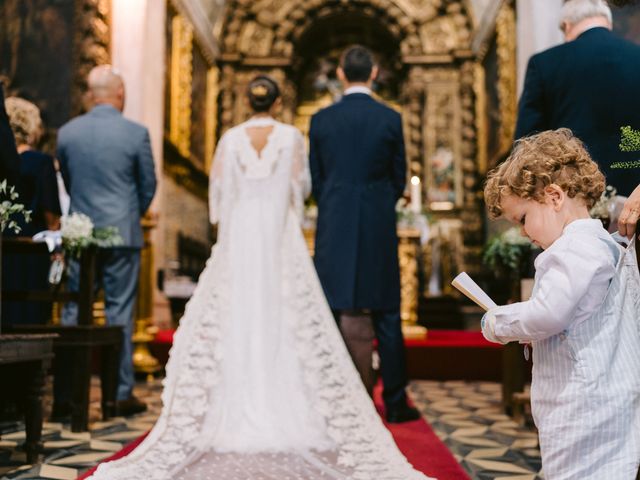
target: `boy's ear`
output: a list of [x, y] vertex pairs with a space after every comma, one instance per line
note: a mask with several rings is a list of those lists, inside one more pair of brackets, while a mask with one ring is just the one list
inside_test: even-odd
[[544, 188], [545, 197], [546, 199], [556, 211], [560, 209], [564, 202], [565, 197], [565, 193], [557, 184], [551, 184]]

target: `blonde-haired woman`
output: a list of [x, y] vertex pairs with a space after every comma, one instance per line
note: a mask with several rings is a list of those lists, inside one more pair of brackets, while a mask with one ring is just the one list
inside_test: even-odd
[[[20, 158], [20, 172], [17, 186], [20, 193], [20, 200], [32, 213], [31, 223], [20, 223], [21, 230], [19, 235], [30, 237], [42, 230], [55, 230], [59, 228], [61, 213], [57, 180], [53, 157], [35, 149], [40, 139], [42, 131], [42, 123], [38, 107], [24, 98], [10, 97], [5, 100], [5, 106]], [[5, 285], [12, 285], [12, 288], [23, 290], [46, 289], [49, 264], [49, 257], [38, 255], [7, 255], [3, 261], [3, 281]], [[22, 323], [46, 323], [52, 308], [48, 303], [2, 302], [2, 320], [13, 324]]]

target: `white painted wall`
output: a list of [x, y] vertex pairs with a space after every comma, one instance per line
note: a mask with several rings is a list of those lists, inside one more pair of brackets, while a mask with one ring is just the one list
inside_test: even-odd
[[[154, 272], [163, 267], [166, 222], [165, 217], [163, 170], [164, 98], [165, 68], [165, 34], [166, 0], [112, 0], [112, 62], [114, 67], [119, 70], [124, 79], [126, 91], [125, 116], [148, 127], [156, 169], [158, 187], [150, 209], [152, 213], [157, 214], [158, 224], [152, 233], [152, 242], [154, 246]], [[156, 291], [154, 318], [168, 315], [164, 299]]]
[[517, 0], [517, 62], [518, 98], [521, 94], [528, 61], [531, 56], [544, 50], [563, 42], [562, 34], [559, 28], [560, 12], [564, 0]]

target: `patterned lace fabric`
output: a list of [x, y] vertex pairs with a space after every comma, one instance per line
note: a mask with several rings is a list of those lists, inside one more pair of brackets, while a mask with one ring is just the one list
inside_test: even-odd
[[216, 217], [227, 222], [176, 333], [164, 385], [162, 414], [149, 436], [126, 458], [100, 465], [92, 480], [167, 479], [283, 480], [288, 479], [415, 480], [428, 478], [413, 469], [397, 448], [389, 431], [385, 428], [352, 363], [325, 298], [298, 223], [299, 196], [308, 191], [306, 166], [301, 172], [291, 160], [299, 134], [290, 136], [291, 128], [278, 124], [270, 141], [279, 142], [278, 147], [263, 150], [278, 155], [267, 177], [246, 179], [235, 157], [248, 154], [233, 132], [226, 139], [228, 156], [217, 155], [216, 161], [223, 162], [224, 175], [213, 189], [216, 207], [229, 210], [216, 212]]

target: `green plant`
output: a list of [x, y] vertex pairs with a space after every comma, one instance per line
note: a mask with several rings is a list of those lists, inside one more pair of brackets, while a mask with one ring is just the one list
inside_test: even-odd
[[[621, 129], [621, 140], [619, 146], [620, 150], [624, 152], [635, 152], [640, 151], [640, 131], [632, 129], [630, 126], [623, 126]], [[611, 168], [616, 169], [623, 169], [640, 167], [640, 160], [631, 161], [616, 162], [611, 165]]]
[[21, 228], [13, 215], [22, 214], [27, 224], [31, 219], [31, 210], [26, 210], [23, 204], [13, 203], [19, 198], [19, 194], [15, 190], [15, 186], [9, 186], [5, 178], [0, 184], [0, 198], [2, 199], [0, 202], [0, 233], [4, 231], [7, 228], [17, 234], [21, 232]]
[[513, 227], [494, 237], [486, 244], [483, 255], [483, 262], [495, 271], [510, 275], [519, 276], [523, 271], [526, 266], [526, 261], [534, 247], [528, 238], [521, 235], [518, 227]]

